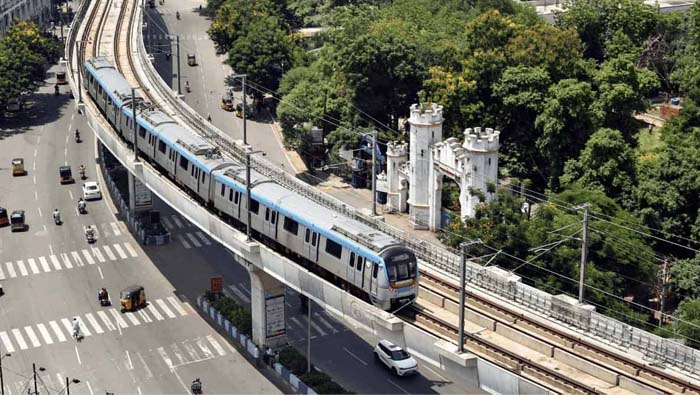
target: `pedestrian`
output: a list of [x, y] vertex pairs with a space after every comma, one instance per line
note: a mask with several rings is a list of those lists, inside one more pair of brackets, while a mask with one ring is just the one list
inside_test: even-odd
[[654, 127], [654, 125], [650, 123], [648, 126], [648, 130], [649, 134], [652, 134]]
[[271, 348], [268, 346], [265, 351], [264, 358], [264, 362], [267, 364], [271, 365], [273, 364], [273, 360], [274, 354]]

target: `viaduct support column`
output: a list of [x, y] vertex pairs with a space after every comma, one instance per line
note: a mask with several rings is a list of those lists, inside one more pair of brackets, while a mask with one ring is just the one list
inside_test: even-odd
[[248, 269], [250, 277], [251, 289], [251, 300], [252, 332], [253, 342], [263, 349], [266, 346], [273, 348], [286, 344], [287, 340], [286, 330], [285, 291], [285, 285], [263, 271], [249, 264]]

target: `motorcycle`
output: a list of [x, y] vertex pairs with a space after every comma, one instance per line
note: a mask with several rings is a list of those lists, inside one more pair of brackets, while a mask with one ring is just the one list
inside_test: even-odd
[[191, 89], [189, 84], [188, 81], [185, 88], [187, 93], [190, 93], [191, 91]]
[[88, 177], [86, 177], [86, 173], [84, 168], [81, 168], [80, 171], [80, 175], [82, 180], [84, 180]]
[[198, 378], [194, 380], [193, 381], [191, 387], [192, 394], [198, 395], [203, 393], [202, 388], [201, 380]]
[[53, 214], [53, 218], [55, 222], [56, 225], [61, 225], [60, 213], [56, 211]]
[[78, 202], [78, 210], [80, 214], [86, 214], [87, 212], [86, 207], [86, 203], [82, 200]]
[[89, 226], [85, 228], [85, 232], [86, 238], [88, 243], [94, 243], [96, 240], [95, 229], [90, 226]]
[[109, 298], [109, 295], [105, 288], [102, 288], [102, 289], [98, 291], [98, 300], [101, 306], [111, 306], [111, 302]]
[[74, 135], [75, 141], [76, 143], [80, 143], [81, 141], [80, 134], [77, 129]]
[[176, 13], [176, 19], [180, 20], [180, 14], [178, 10]]

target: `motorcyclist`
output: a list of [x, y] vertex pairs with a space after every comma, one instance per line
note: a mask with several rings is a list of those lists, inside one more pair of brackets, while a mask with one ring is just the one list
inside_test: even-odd
[[86, 239], [87, 238], [89, 242], [91, 240], [89, 239], [94, 239], [95, 235], [95, 231], [93, 226], [91, 225], [90, 225], [85, 228]]
[[180, 14], [179, 11], [176, 11], [176, 17], [179, 21], [180, 18]]
[[212, 121], [211, 115], [209, 114], [208, 113], [207, 121], [210, 122]]
[[58, 84], [55, 84], [55, 95], [58, 95], [59, 93], [59, 88]]
[[198, 378], [194, 379], [191, 386], [191, 390], [193, 394], [200, 394], [202, 391], [202, 387], [201, 380]]
[[80, 139], [80, 134], [78, 129], [76, 129], [75, 132], [75, 139], [78, 140]]
[[186, 82], [186, 91], [189, 92], [190, 92], [190, 85], [188, 79]]
[[81, 212], [85, 211], [86, 205], [86, 204], [85, 200], [81, 197], [78, 202], [78, 208]]
[[104, 287], [100, 289], [98, 293], [98, 301], [102, 302], [103, 300], [107, 300], [108, 298], [108, 293], [106, 289]]
[[85, 166], [81, 164], [79, 168], [80, 174], [82, 179], [83, 178], [84, 180], [85, 176]]
[[57, 224], [58, 223], [60, 222], [60, 213], [58, 209], [56, 208], [53, 212], [53, 218]]
[[73, 337], [77, 339], [80, 337], [81, 333], [80, 328], [80, 324], [76, 316], [75, 318], [74, 316], [72, 324], [73, 328]]

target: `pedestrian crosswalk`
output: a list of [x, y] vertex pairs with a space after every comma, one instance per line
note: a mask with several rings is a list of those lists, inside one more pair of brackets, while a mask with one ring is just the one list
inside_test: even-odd
[[[293, 338], [293, 334], [289, 332], [301, 331], [305, 339], [307, 328], [310, 324], [314, 337], [321, 337], [331, 335], [349, 330], [341, 323], [334, 319], [331, 315], [324, 311], [313, 312], [313, 318], [310, 322], [305, 314], [291, 314], [291, 310], [287, 315], [287, 319], [288, 335]], [[227, 285], [224, 289], [224, 293], [248, 306], [251, 302], [250, 293], [245, 283]], [[292, 309], [293, 305], [287, 300], [286, 305], [287, 309]], [[288, 300], [291, 296], [288, 294], [286, 296]]]
[[55, 271], [59, 271], [87, 265], [91, 265], [138, 257], [138, 253], [134, 247], [130, 242], [117, 243], [100, 245], [94, 245], [87, 248], [35, 258], [29, 258], [25, 260], [10, 261], [4, 262], [0, 261], [0, 280], [22, 277]]
[[[86, 337], [122, 330], [148, 323], [170, 319], [176, 319], [189, 314], [180, 301], [173, 296], [152, 300], [145, 308], [133, 312], [121, 313], [115, 308], [111, 308], [94, 312], [89, 312], [74, 317], [78, 319], [82, 335]], [[3, 350], [10, 353], [52, 344], [65, 342], [73, 336], [72, 316], [58, 319], [43, 323], [4, 330], [0, 330], [0, 343]]]

